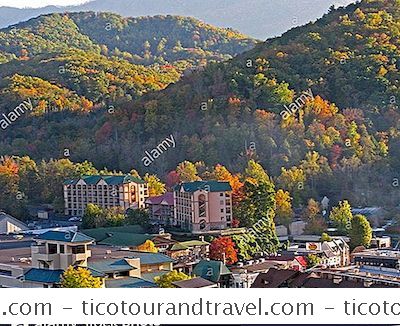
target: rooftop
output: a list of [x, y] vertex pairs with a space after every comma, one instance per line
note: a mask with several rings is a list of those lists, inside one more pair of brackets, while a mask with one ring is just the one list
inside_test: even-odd
[[90, 237], [95, 238], [96, 242], [100, 242], [117, 233], [126, 233], [143, 234], [143, 229], [144, 228], [139, 225], [131, 225], [127, 226], [113, 227], [108, 227], [82, 230], [81, 232]]
[[154, 283], [144, 279], [135, 277], [127, 277], [129, 278], [113, 279], [106, 279], [105, 284], [106, 284], [106, 288], [153, 288], [158, 286]]
[[75, 185], [80, 181], [82, 180], [86, 185], [95, 185], [99, 183], [100, 181], [104, 181], [107, 185], [120, 185], [132, 182], [142, 184], [146, 183], [145, 182], [144, 180], [134, 177], [130, 175], [95, 175], [91, 176], [84, 176], [80, 178], [66, 180], [63, 185]]
[[84, 234], [79, 232], [65, 231], [48, 231], [38, 236], [37, 239], [41, 240], [54, 241], [73, 243], [92, 243], [95, 239], [91, 238]]
[[159, 253], [142, 252], [136, 251], [131, 251], [127, 253], [130, 258], [140, 258], [141, 265], [145, 264], [145, 265], [169, 263], [173, 263], [174, 261], [173, 259], [163, 254]]
[[24, 275], [25, 281], [28, 281], [40, 283], [59, 283], [61, 278], [61, 275], [65, 272], [62, 270], [52, 270], [42, 269], [30, 268]]
[[196, 181], [192, 182], [182, 183], [177, 185], [173, 188], [175, 192], [176, 191], [194, 192], [200, 190], [206, 191], [209, 192], [219, 192], [232, 191], [232, 189], [229, 183], [230, 182], [216, 181]]
[[159, 205], [162, 204], [171, 206], [174, 205], [174, 199], [173, 194], [172, 192], [168, 192], [164, 194], [159, 196], [151, 197], [147, 198], [146, 203], [155, 205]]
[[88, 265], [89, 269], [102, 273], [110, 273], [114, 272], [129, 271], [137, 268], [132, 266], [124, 259], [114, 259], [108, 258], [108, 259], [89, 261]]
[[226, 266], [223, 262], [219, 261], [209, 260], [202, 260], [197, 264], [193, 270], [193, 274], [197, 276], [199, 276], [215, 283], [219, 282], [221, 276], [225, 275], [229, 275], [232, 274], [231, 272]]
[[198, 288], [211, 287], [215, 286], [215, 283], [200, 277], [196, 277], [191, 279], [173, 282], [172, 284], [178, 288]]

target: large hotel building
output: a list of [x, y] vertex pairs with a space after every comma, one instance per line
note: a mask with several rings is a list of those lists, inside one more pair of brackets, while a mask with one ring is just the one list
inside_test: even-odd
[[121, 207], [125, 210], [129, 208], [145, 208], [145, 201], [148, 196], [148, 191], [147, 184], [142, 180], [129, 175], [104, 176], [98, 175], [93, 176], [85, 176], [81, 178], [64, 181], [64, 190], [65, 214], [75, 216], [83, 216], [86, 206], [91, 203], [103, 208]]
[[174, 187], [174, 217], [173, 224], [181, 229], [190, 231], [194, 233], [206, 232], [212, 230], [222, 230], [231, 227], [232, 221], [232, 189], [229, 182], [211, 181], [197, 181], [179, 184]]

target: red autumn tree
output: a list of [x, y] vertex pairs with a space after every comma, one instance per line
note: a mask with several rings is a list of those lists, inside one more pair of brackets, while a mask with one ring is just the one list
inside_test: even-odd
[[238, 260], [237, 255], [237, 251], [235, 248], [235, 244], [231, 238], [229, 237], [220, 237], [213, 240], [210, 246], [210, 258], [214, 260], [226, 261], [225, 262], [226, 264], [231, 265], [237, 262]]
[[166, 184], [169, 189], [180, 182], [179, 174], [175, 171], [171, 171], [167, 174], [166, 179]]

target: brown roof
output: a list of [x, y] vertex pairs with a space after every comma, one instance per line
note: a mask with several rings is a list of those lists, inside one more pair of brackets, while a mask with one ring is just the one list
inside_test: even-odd
[[173, 194], [172, 192], [168, 192], [163, 195], [152, 197], [147, 198], [146, 201], [147, 204], [155, 205], [159, 205], [160, 204], [164, 201], [168, 204], [166, 205], [173, 206], [174, 204], [174, 199]]
[[200, 277], [196, 277], [188, 280], [178, 281], [171, 283], [174, 285], [179, 288], [197, 288], [210, 287], [215, 285], [215, 283]]
[[300, 272], [294, 270], [286, 269], [279, 270], [271, 267], [267, 273], [261, 273], [259, 274], [251, 287], [254, 288], [276, 288], [281, 287], [284, 283], [294, 279]]

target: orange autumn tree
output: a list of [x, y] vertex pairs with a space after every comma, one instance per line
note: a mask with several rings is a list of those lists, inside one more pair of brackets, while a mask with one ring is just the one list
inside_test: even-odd
[[231, 238], [229, 237], [220, 237], [213, 240], [210, 246], [210, 258], [214, 260], [225, 261], [226, 264], [231, 265], [237, 262], [238, 260], [237, 255], [237, 251], [235, 248], [235, 244]]
[[[243, 188], [244, 184], [240, 180], [240, 178], [238, 174], [233, 175], [225, 166], [219, 164], [214, 167], [214, 169], [212, 173], [212, 177], [219, 181], [228, 181], [232, 189], [232, 203], [234, 210], [240, 203], [243, 200], [244, 196]], [[234, 215], [234, 220], [233, 222], [237, 221]], [[237, 226], [234, 222], [233, 227]]]

